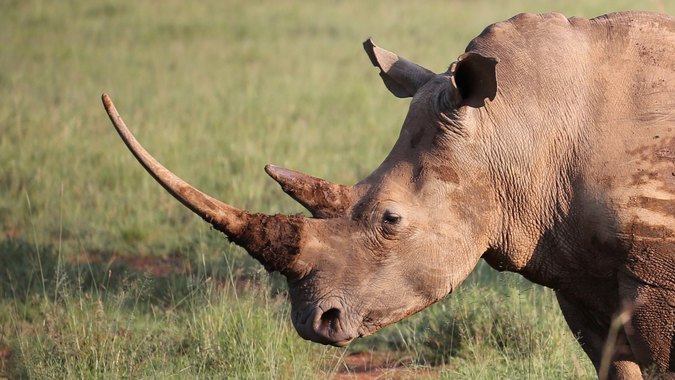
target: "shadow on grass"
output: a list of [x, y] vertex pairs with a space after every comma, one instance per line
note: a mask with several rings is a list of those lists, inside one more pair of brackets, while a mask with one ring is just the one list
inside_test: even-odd
[[[7, 238], [0, 242], [0, 299], [24, 302], [37, 296], [55, 300], [63, 290], [76, 290], [102, 294], [134, 289], [138, 293], [133, 298], [136, 307], [141, 304], [163, 307], [177, 307], [181, 304], [180, 300], [190, 295], [194, 288], [210, 280], [220, 285], [228, 281], [236, 289], [245, 290], [260, 278], [260, 271], [253, 270], [251, 265], [242, 265], [236, 269], [229, 265], [232, 261], [223, 256], [216, 260], [200, 260], [196, 254], [172, 255], [163, 257], [151, 256], [138, 257], [110, 252], [88, 252], [67, 260], [62, 259], [55, 248], [51, 246], [36, 246], [23, 239]], [[285, 292], [285, 285], [282, 278], [275, 276], [270, 280], [272, 295], [278, 295]]]

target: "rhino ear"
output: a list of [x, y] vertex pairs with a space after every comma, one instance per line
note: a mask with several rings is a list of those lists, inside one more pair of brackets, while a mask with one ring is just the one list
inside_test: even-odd
[[459, 104], [477, 108], [484, 107], [486, 98], [492, 101], [495, 97], [497, 92], [496, 65], [499, 61], [497, 58], [483, 56], [477, 53], [471, 52], [467, 52], [460, 56], [457, 62], [452, 64], [449, 71], [453, 74], [453, 85], [457, 88], [461, 99]]
[[381, 69], [380, 74], [387, 88], [396, 96], [400, 98], [412, 97], [417, 91], [421, 87], [436, 75], [429, 70], [375, 45], [370, 37], [368, 40], [364, 41], [363, 46], [373, 65]]

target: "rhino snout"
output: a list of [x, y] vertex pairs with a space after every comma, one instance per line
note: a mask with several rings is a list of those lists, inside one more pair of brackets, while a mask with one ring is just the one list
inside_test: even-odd
[[332, 302], [327, 304], [314, 307], [303, 313], [293, 313], [292, 318], [294, 326], [301, 337], [308, 340], [318, 343], [331, 345], [341, 347], [347, 346], [353, 340], [358, 337], [357, 326], [349, 322], [349, 319], [340, 305]]

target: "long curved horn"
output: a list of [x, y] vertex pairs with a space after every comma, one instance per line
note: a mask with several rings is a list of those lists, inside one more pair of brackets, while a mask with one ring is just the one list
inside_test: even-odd
[[226, 234], [231, 241], [245, 249], [269, 271], [279, 271], [288, 275], [300, 249], [303, 234], [304, 218], [296, 216], [252, 214], [224, 203], [201, 192], [168, 170], [145, 150], [126, 126], [108, 95], [103, 93], [102, 100], [105, 108], [115, 128], [131, 152], [151, 176], [175, 198], [218, 230]]
[[325, 180], [307, 175], [302, 173], [269, 164], [265, 166], [265, 170], [269, 176], [279, 183], [283, 191], [300, 203], [317, 218], [332, 218], [344, 215], [345, 211], [351, 206], [351, 188], [346, 186], [334, 184]]

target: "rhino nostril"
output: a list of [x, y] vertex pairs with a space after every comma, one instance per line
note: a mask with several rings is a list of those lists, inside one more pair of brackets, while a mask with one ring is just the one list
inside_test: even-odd
[[331, 335], [336, 333], [339, 328], [339, 319], [341, 313], [339, 309], [335, 308], [331, 308], [321, 314], [319, 322], [317, 331], [327, 336]]
[[323, 324], [324, 323], [329, 323], [333, 321], [338, 320], [340, 315], [340, 310], [336, 308], [331, 308], [322, 314], [320, 318]]

